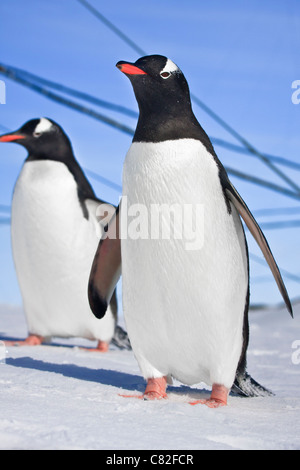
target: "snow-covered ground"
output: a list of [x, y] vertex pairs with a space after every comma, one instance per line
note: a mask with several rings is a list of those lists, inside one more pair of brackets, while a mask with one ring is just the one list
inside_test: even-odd
[[[203, 384], [188, 388], [178, 383], [169, 388], [170, 399], [152, 402], [120, 397], [119, 393], [143, 392], [145, 385], [132, 352], [119, 350], [112, 346], [106, 355], [79, 349], [81, 345], [94, 346], [89, 342], [82, 340], [64, 340], [54, 339], [50, 345], [31, 347], [7, 347], [6, 364], [0, 364], [0, 449], [67, 449], [146, 450], [247, 449], [300, 449], [300, 362], [300, 304], [294, 306], [295, 320], [291, 319], [286, 310], [282, 308], [251, 312], [251, 338], [248, 356], [248, 371], [255, 379], [275, 393], [275, 397], [245, 398], [230, 396], [228, 406], [217, 409], [210, 409], [204, 405], [192, 406], [186, 402], [189, 398], [207, 397], [210, 389]], [[21, 308], [1, 305], [0, 310], [0, 339], [26, 337], [26, 324]]]

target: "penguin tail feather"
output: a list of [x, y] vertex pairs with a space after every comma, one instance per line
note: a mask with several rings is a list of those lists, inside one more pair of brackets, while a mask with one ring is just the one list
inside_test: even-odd
[[243, 374], [237, 375], [235, 379], [234, 383], [230, 391], [235, 395], [246, 397], [261, 397], [274, 396], [274, 393], [270, 390], [261, 385], [257, 382], [246, 372]]
[[130, 350], [132, 349], [128, 335], [126, 331], [122, 329], [118, 324], [115, 329], [114, 335], [111, 341], [112, 345], [113, 344], [120, 349], [125, 349]]

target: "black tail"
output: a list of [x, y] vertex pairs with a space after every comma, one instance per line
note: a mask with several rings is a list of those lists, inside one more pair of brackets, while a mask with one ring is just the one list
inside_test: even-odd
[[249, 397], [259, 397], [274, 396], [274, 393], [268, 389], [264, 387], [257, 382], [246, 372], [240, 374], [237, 373], [234, 383], [231, 389], [231, 392], [238, 396]]
[[120, 326], [117, 325], [115, 329], [115, 332], [113, 337], [111, 343], [118, 347], [120, 349], [125, 349], [130, 350], [132, 349], [131, 346], [129, 338], [127, 332], [123, 330]]

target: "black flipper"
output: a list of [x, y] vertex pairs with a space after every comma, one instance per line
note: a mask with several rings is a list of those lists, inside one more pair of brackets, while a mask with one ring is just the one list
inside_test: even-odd
[[125, 349], [130, 350], [132, 349], [129, 338], [127, 332], [122, 329], [118, 324], [115, 329], [115, 332], [113, 337], [111, 343], [118, 347], [120, 349]]
[[259, 397], [274, 396], [274, 393], [268, 389], [264, 387], [257, 382], [246, 372], [242, 374], [237, 374], [233, 385], [231, 389], [231, 392], [236, 395], [244, 397]]
[[227, 178], [223, 184], [225, 184], [225, 191], [228, 198], [233, 204], [246, 224], [249, 230], [258, 244], [269, 266], [289, 312], [293, 318], [293, 312], [291, 303], [285, 286], [278, 267], [265, 237], [258, 224], [244, 201], [234, 187]]
[[100, 319], [104, 316], [113, 294], [117, 283], [121, 275], [121, 246], [119, 234], [119, 206], [111, 220], [105, 228], [105, 232], [98, 246], [94, 259], [90, 275], [88, 290], [88, 296], [91, 309], [95, 316]]

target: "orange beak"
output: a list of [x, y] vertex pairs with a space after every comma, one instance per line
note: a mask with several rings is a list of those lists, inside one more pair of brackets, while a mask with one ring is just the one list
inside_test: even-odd
[[124, 73], [128, 75], [147, 75], [147, 73], [142, 70], [134, 65], [120, 61], [116, 65], [116, 67]]
[[25, 136], [20, 134], [6, 134], [2, 136], [0, 136], [0, 142], [11, 142], [22, 139], [25, 139]]

